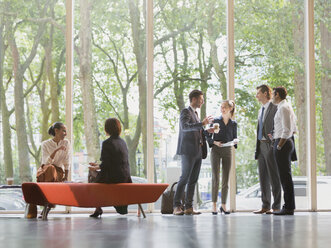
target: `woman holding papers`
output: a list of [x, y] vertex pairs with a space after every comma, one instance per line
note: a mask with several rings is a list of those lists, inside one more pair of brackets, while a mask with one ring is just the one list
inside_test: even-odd
[[221, 115], [219, 118], [215, 118], [213, 123], [214, 133], [210, 134], [206, 134], [208, 143], [211, 148], [211, 155], [212, 177], [212, 197], [213, 207], [212, 212], [215, 216], [217, 213], [217, 207], [216, 205], [218, 197], [220, 176], [220, 163], [222, 160], [222, 179], [221, 202], [220, 212], [226, 214], [230, 214], [230, 212], [226, 210], [226, 203], [228, 191], [228, 184], [230, 171], [232, 160], [233, 146], [237, 149], [237, 122], [232, 119], [235, 109], [235, 105], [234, 101], [230, 100], [224, 100], [221, 105]]

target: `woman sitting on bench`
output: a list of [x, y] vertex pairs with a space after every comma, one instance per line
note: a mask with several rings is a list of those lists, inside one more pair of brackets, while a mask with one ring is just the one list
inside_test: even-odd
[[[106, 135], [111, 137], [102, 142], [101, 159], [101, 164], [99, 165], [95, 163], [90, 163], [90, 170], [100, 170], [97, 176], [96, 181], [98, 183], [132, 183], [130, 172], [130, 168], [128, 158], [128, 151], [127, 146], [124, 140], [120, 138], [121, 130], [121, 125], [118, 119], [114, 118], [110, 118], [105, 121], [105, 129]], [[121, 214], [127, 214], [127, 206], [114, 206], [117, 212]], [[97, 207], [94, 213], [89, 217], [96, 217], [101, 216], [103, 212], [101, 207]]]
[[[66, 127], [63, 123], [59, 122], [55, 122], [48, 130], [49, 135], [53, 136], [54, 138], [43, 141], [41, 146], [42, 148], [42, 164], [37, 171], [37, 177], [36, 175], [37, 182], [60, 182], [67, 181], [68, 179], [69, 166], [70, 166], [69, 158], [70, 144], [69, 140], [65, 139], [67, 133], [66, 131]], [[35, 218], [37, 215], [37, 206], [32, 204], [28, 204], [27, 207], [28, 209], [27, 218]], [[43, 211], [39, 217], [40, 219], [42, 216], [44, 211], [49, 211], [50, 209], [46, 210], [44, 207]], [[56, 206], [50, 206], [54, 208]]]
[[70, 144], [69, 140], [65, 139], [67, 133], [66, 126], [60, 122], [56, 122], [49, 128], [48, 132], [53, 138], [42, 142], [42, 163], [41, 167], [37, 170], [37, 182], [59, 182], [68, 181], [69, 164], [70, 166], [69, 159]]

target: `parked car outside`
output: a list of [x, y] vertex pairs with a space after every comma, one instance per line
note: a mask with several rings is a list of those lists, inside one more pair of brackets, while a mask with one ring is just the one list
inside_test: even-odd
[[[237, 210], [250, 210], [257, 209], [261, 207], [261, 192], [259, 182], [251, 187], [237, 194], [236, 202], [236, 206]], [[317, 179], [317, 203], [318, 209], [331, 209], [331, 200], [330, 196], [331, 184], [331, 177], [323, 176], [319, 176]], [[296, 209], [308, 209], [308, 196], [307, 177], [293, 177], [294, 189], [295, 197]], [[282, 197], [282, 205], [283, 203], [283, 194]]]
[[1, 210], [13, 211], [24, 210], [26, 204], [24, 200], [22, 190], [20, 185], [0, 185], [0, 210]]

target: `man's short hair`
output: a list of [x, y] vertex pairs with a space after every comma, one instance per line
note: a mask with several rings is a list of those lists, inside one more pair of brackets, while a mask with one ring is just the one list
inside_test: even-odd
[[263, 84], [259, 86], [255, 89], [259, 90], [264, 94], [266, 91], [267, 93], [267, 99], [270, 100], [271, 98], [272, 91], [270, 87], [267, 85]]
[[191, 103], [193, 99], [193, 98], [197, 98], [201, 95], [203, 95], [203, 92], [199, 90], [195, 89], [196, 90], [192, 90], [189, 95], [189, 99]]
[[279, 96], [282, 100], [286, 99], [287, 93], [287, 91], [285, 87], [281, 86], [273, 88], [273, 90], [276, 94], [277, 92]]

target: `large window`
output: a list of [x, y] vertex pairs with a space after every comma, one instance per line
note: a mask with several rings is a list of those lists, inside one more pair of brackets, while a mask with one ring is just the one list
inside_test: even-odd
[[129, 152], [129, 161], [133, 182], [146, 182], [147, 169], [145, 160], [146, 142], [146, 60], [145, 37], [145, 18], [143, 10], [143, 1], [129, 1], [125, 2], [116, 0], [108, 1], [88, 1], [82, 0], [76, 2], [75, 11], [75, 25], [74, 32], [76, 37], [75, 44], [75, 66], [74, 87], [74, 159], [72, 169], [72, 180], [77, 181], [87, 182], [89, 162], [100, 162], [100, 153], [103, 140], [107, 139], [104, 129], [104, 123], [107, 118], [115, 117], [121, 122], [122, 130], [121, 137], [126, 141]]
[[316, 121], [317, 133], [316, 131], [317, 139], [317, 162], [316, 166], [317, 172], [317, 209], [331, 209], [331, 202], [328, 193], [331, 189], [331, 142], [330, 137], [331, 133], [330, 126], [331, 128], [330, 110], [331, 88], [330, 90], [331, 82], [331, 73], [330, 75], [331, 67], [331, 25], [330, 27], [331, 19], [330, 13], [331, 9], [331, 5], [330, 1], [315, 1], [315, 31], [316, 73]]
[[[74, 21], [73, 38], [73, 51], [66, 47], [66, 13], [65, 3], [71, 0], [14, 1], [2, 0], [0, 4], [0, 100], [1, 119], [0, 132], [0, 184], [13, 183], [18, 186], [23, 182], [36, 180], [36, 172], [41, 163], [41, 142], [50, 138], [47, 132], [50, 125], [56, 121], [65, 122], [66, 103], [73, 102], [73, 127], [71, 181], [86, 182], [88, 177], [88, 162], [99, 161], [102, 141], [107, 138], [104, 131], [104, 121], [110, 117], [118, 117], [122, 126], [122, 137], [128, 145], [131, 173], [135, 182], [147, 182], [147, 147], [154, 146], [154, 182], [174, 183], [180, 176], [180, 158], [176, 155], [179, 112], [189, 104], [188, 93], [196, 87], [204, 92], [206, 101], [199, 113], [201, 119], [207, 115], [220, 116], [220, 102], [227, 97], [227, 85], [231, 78], [227, 78], [227, 21], [227, 1], [175, 0], [153, 0], [153, 27], [154, 49], [154, 130], [148, 130], [147, 119], [148, 108], [147, 101], [147, 61], [146, 30], [149, 12], [145, 11], [149, 0], [102, 0], [98, 1], [84, 0], [74, 1]], [[295, 136], [298, 160], [292, 164], [295, 187], [297, 209], [310, 209], [309, 173], [310, 169], [306, 156], [310, 148], [307, 142], [310, 128], [307, 124], [307, 99], [305, 31], [305, 1], [239, 0], [234, 4], [235, 54], [235, 93], [236, 111], [235, 118], [238, 123], [239, 143], [235, 158], [236, 182], [236, 210], [251, 210], [261, 207], [257, 162], [254, 158], [256, 134], [257, 116], [260, 105], [255, 99], [256, 87], [264, 83], [274, 86], [284, 85], [288, 90], [290, 101], [297, 117], [298, 132]], [[331, 202], [327, 194], [331, 188], [331, 139], [329, 106], [331, 97], [330, 70], [330, 0], [315, 0], [316, 129], [317, 151], [316, 164], [311, 165], [317, 171], [317, 209], [331, 209]], [[211, 209], [211, 173], [210, 156], [203, 160], [196, 196], [197, 207]], [[73, 98], [65, 99], [66, 50], [74, 53], [73, 82]], [[2, 194], [21, 198], [20, 189], [14, 187]], [[154, 143], [147, 143], [147, 136], [150, 132], [154, 134]], [[0, 210], [23, 210], [23, 208], [5, 207], [0, 206]]]
[[[0, 77], [1, 107], [0, 176], [0, 184], [12, 184], [19, 185], [23, 182], [36, 181], [36, 172], [41, 164], [41, 151], [40, 147], [41, 141], [49, 139], [48, 130], [49, 126], [56, 121], [64, 121], [65, 51], [65, 14], [64, 1], [22, 1], [0, 1]], [[18, 205], [21, 195], [18, 188], [7, 189], [13, 194], [5, 194], [5, 201], [13, 203], [5, 206], [0, 206], [0, 210], [24, 210], [24, 206], [18, 209], [12, 206]]]
[[[209, 1], [205, 2], [197, 0], [169, 1], [157, 0], [154, 5], [154, 66], [155, 70], [154, 79], [154, 88], [155, 106], [154, 111], [155, 163], [157, 182], [173, 183], [178, 180], [181, 173], [181, 164], [180, 157], [176, 153], [180, 111], [189, 105], [189, 92], [194, 89], [201, 89], [204, 93], [205, 103], [200, 110], [199, 116], [201, 120], [207, 115], [219, 115], [220, 100], [226, 99], [226, 13], [226, 6], [224, 1]], [[211, 174], [210, 157], [202, 161], [202, 165], [198, 185], [197, 204], [204, 206], [211, 200]]]
[[237, 189], [240, 193], [237, 198], [237, 209], [257, 209], [261, 207], [261, 193], [259, 185], [258, 168], [257, 162], [254, 158], [256, 135], [257, 118], [260, 105], [255, 98], [256, 87], [262, 84], [266, 84], [272, 87], [285, 86], [289, 92], [287, 98], [296, 113], [298, 131], [295, 136], [298, 161], [292, 163], [292, 172], [294, 183], [297, 209], [308, 209], [307, 183], [306, 142], [307, 128], [305, 124], [306, 118], [306, 104], [305, 91], [306, 87], [304, 65], [305, 67], [304, 46], [304, 8], [303, 1], [256, 1], [244, 0], [236, 2], [235, 11], [235, 19], [236, 87], [235, 91], [238, 110], [237, 116], [240, 128], [241, 142], [236, 156], [237, 176]]

